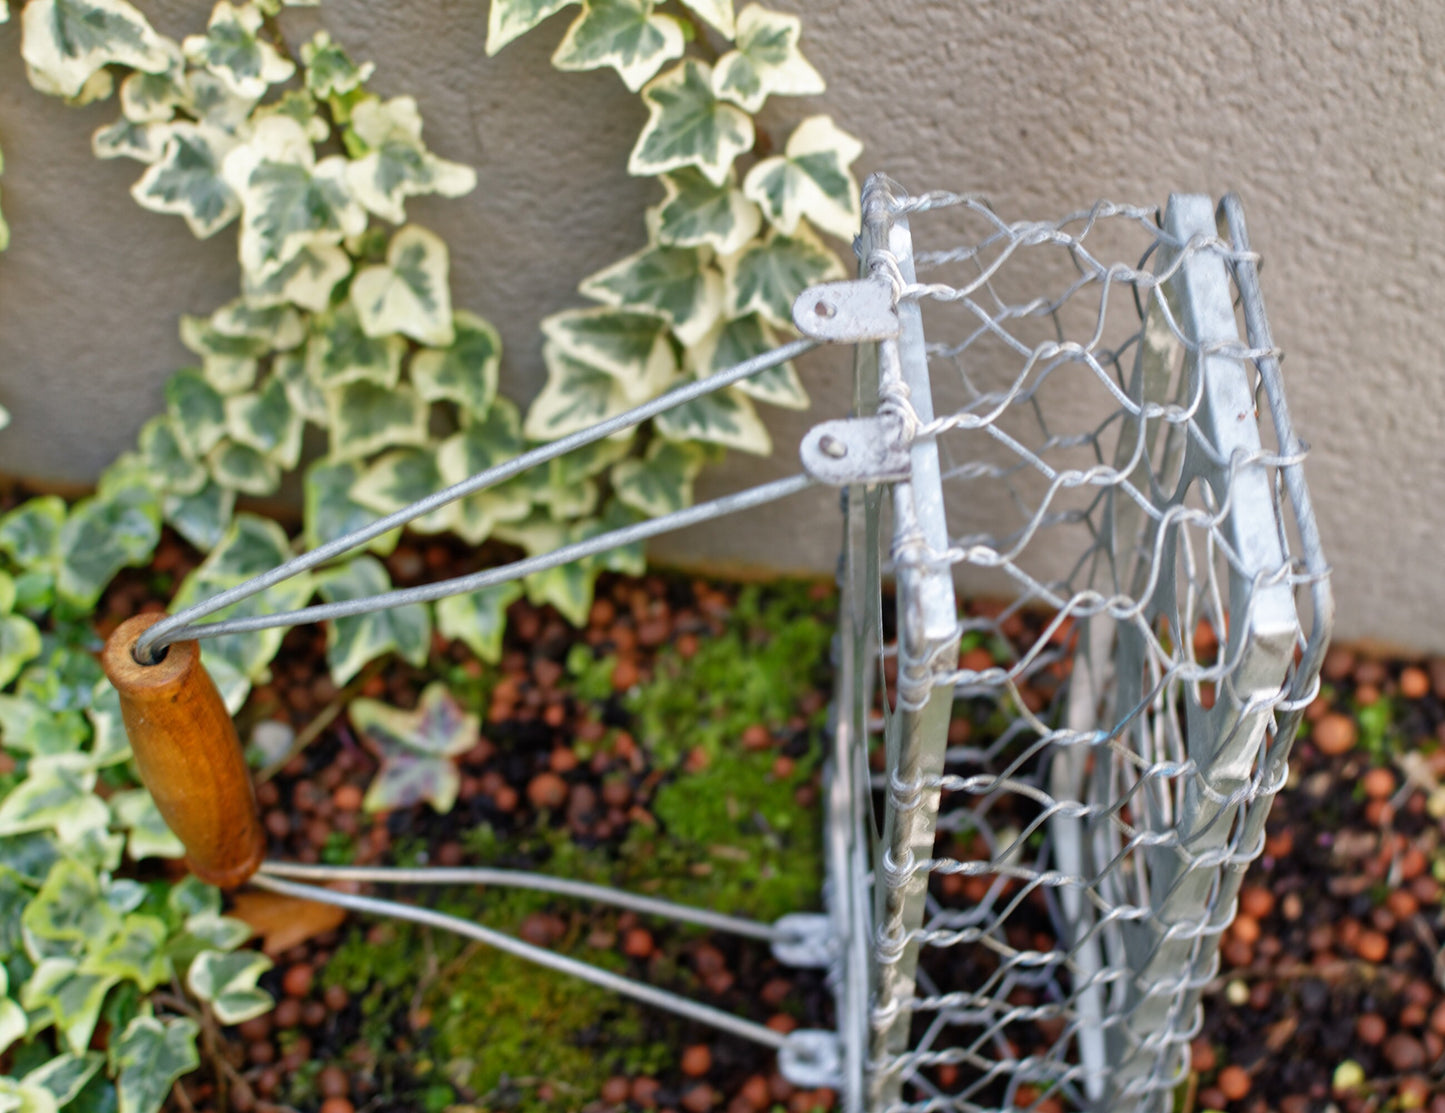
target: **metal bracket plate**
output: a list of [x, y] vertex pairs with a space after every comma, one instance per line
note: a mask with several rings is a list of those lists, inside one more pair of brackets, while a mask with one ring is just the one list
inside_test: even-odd
[[900, 323], [894, 303], [892, 285], [882, 278], [836, 282], [812, 286], [804, 290], [794, 302], [792, 312], [794, 324], [806, 336], [817, 340], [850, 343], [882, 340], [899, 335]]
[[908, 479], [911, 471], [911, 458], [902, 434], [902, 425], [896, 417], [884, 415], [833, 420], [819, 423], [805, 435], [800, 446], [800, 457], [806, 471], [817, 481], [837, 486], [861, 483], [896, 482]]

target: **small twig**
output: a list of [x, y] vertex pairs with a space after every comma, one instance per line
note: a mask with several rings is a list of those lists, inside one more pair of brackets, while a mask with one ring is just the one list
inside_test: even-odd
[[172, 1085], [172, 1095], [176, 1102], [185, 1113], [195, 1113], [195, 1107], [181, 1082], [178, 1078]]
[[1188, 1076], [1182, 1105], [1180, 1113], [1194, 1113], [1195, 1106], [1199, 1084], [1199, 1071], [1191, 1070]]

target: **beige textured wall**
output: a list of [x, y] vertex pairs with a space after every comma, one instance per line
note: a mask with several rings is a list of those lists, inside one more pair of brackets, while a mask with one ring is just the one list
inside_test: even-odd
[[[1336, 575], [1340, 634], [1445, 649], [1445, 586], [1436, 557], [1445, 542], [1445, 459], [1437, 443], [1445, 406], [1438, 342], [1445, 242], [1445, 7], [1436, 0], [1277, 0], [1269, 5], [1199, 0], [944, 2], [933, 0], [774, 0], [805, 15], [805, 51], [832, 84], [828, 94], [787, 113], [826, 110], [868, 144], [857, 170], [885, 169], [909, 188], [983, 189], [1008, 216], [1053, 217], [1100, 197], [1155, 203], [1174, 190], [1242, 193], [1265, 264], [1264, 285], [1298, 428], [1314, 448], [1308, 471]], [[198, 245], [178, 219], [141, 212], [127, 195], [137, 164], [95, 162], [88, 133], [115, 116], [113, 103], [75, 111], [28, 89], [18, 58], [18, 28], [0, 29], [0, 143], [8, 167], [0, 187], [14, 242], [0, 261], [0, 398], [17, 420], [0, 438], [0, 471], [66, 481], [90, 478], [158, 407], [163, 378], [188, 358], [174, 335], [177, 313], [208, 311], [236, 290], [232, 230]], [[412, 215], [452, 243], [455, 301], [496, 321], [507, 345], [504, 389], [525, 401], [541, 382], [537, 320], [574, 300], [575, 280], [641, 245], [641, 211], [654, 187], [625, 176], [624, 160], [645, 114], [610, 72], [560, 76], [546, 62], [567, 21], [561, 16], [490, 61], [484, 57], [485, 0], [325, 0], [321, 14], [292, 13], [298, 35], [319, 17], [356, 56], [378, 60], [377, 90], [418, 96], [434, 151], [478, 166], [482, 184], [468, 199], [412, 204]], [[700, 530], [667, 543], [666, 556], [793, 568], [831, 568], [838, 536], [834, 494], [827, 491], [766, 516]], [[769, 414], [780, 451], [772, 461], [736, 460], [704, 484], [704, 495], [785, 472], [809, 416]], [[846, 359], [834, 352], [804, 361], [818, 417], [846, 409]], [[180, 35], [199, 26], [201, 5], [173, 0], [137, 0], [163, 31]]]

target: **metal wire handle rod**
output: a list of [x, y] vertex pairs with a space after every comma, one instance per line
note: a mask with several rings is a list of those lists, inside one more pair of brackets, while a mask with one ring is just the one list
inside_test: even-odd
[[[360, 598], [310, 606], [295, 610], [194, 625], [172, 626], [164, 643], [212, 637], [335, 619], [475, 592], [551, 568], [689, 526], [775, 501], [803, 491], [819, 482], [810, 475], [800, 474], [729, 495], [660, 517], [615, 530], [548, 552], [465, 576]], [[137, 640], [138, 661], [143, 646]], [[189, 610], [174, 617], [184, 619]]]
[[[523, 453], [305, 553], [158, 622], [138, 638], [134, 652], [140, 664], [155, 664], [157, 652], [172, 642], [236, 631], [241, 627], [195, 626], [196, 621], [252, 596], [295, 575], [349, 552], [381, 535], [456, 500], [497, 485], [533, 467], [610, 436], [675, 407], [782, 364], [819, 346], [819, 340], [803, 338], [671, 391], [655, 399], [558, 440]], [[266, 622], [243, 629], [260, 629], [302, 620], [294, 616], [306, 615], [305, 622], [382, 608], [364, 607], [333, 614], [313, 613], [331, 609], [319, 607], [269, 617], [288, 620]], [[388, 600], [382, 607], [445, 597], [475, 589], [462, 586], [455, 591], [396, 601], [403, 591], [375, 598]], [[588, 552], [602, 551], [608, 544]]]
[[590, 900], [771, 943], [801, 941], [799, 935], [786, 926], [787, 917], [770, 924], [579, 881], [527, 871], [479, 867], [437, 867], [415, 868], [308, 865], [284, 862], [264, 862], [259, 872], [273, 877], [312, 881], [346, 881], [434, 885], [445, 884], [512, 887]]
[[250, 884], [287, 896], [334, 905], [348, 910], [400, 919], [449, 931], [534, 963], [768, 1047], [781, 1052], [789, 1045], [789, 1037], [768, 1027], [531, 944], [495, 930], [452, 915], [379, 898], [343, 893], [317, 886], [300, 884], [268, 875], [269, 865], [251, 878]]

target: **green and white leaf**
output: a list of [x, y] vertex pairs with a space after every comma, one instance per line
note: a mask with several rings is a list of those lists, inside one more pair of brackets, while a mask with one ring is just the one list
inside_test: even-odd
[[202, 358], [205, 377], [222, 394], [233, 394], [249, 389], [255, 380], [259, 358], [269, 352], [270, 346], [265, 338], [224, 333], [214, 328], [207, 318], [183, 315], [180, 320], [179, 332], [182, 343], [191, 351]]
[[225, 157], [236, 148], [235, 138], [207, 121], [199, 123], [181, 122], [165, 125], [164, 146], [131, 191], [133, 198], [141, 207], [151, 211], [181, 215], [197, 238], [207, 238], [226, 226], [241, 212], [242, 199], [233, 185], [221, 175]]
[[169, 70], [172, 59], [163, 41], [137, 9], [122, 0], [30, 0], [21, 13], [22, 39], [21, 52], [33, 82], [41, 91], [76, 98], [92, 78], [107, 65], [116, 64], [153, 73]]
[[628, 395], [612, 372], [572, 357], [551, 341], [544, 343], [543, 357], [548, 370], [548, 381], [530, 406], [524, 426], [524, 434], [532, 440], [552, 441], [626, 411], [631, 405]]
[[433, 233], [417, 225], [408, 225], [393, 236], [388, 251], [386, 264], [366, 267], [358, 273], [351, 284], [350, 298], [357, 311], [362, 328], [370, 337], [382, 337], [399, 332], [427, 345], [448, 346], [454, 341], [448, 274], [449, 254], [445, 242]]
[[414, 98], [403, 96], [384, 102], [372, 97], [352, 108], [351, 133], [362, 146], [347, 168], [348, 181], [357, 200], [374, 214], [399, 225], [405, 221], [405, 199], [411, 196], [433, 194], [458, 198], [476, 187], [476, 172], [466, 165], [444, 160], [431, 153], [421, 140], [422, 121]]
[[312, 320], [311, 337], [306, 348], [306, 371], [313, 384], [324, 392], [346, 384], [365, 381], [390, 389], [398, 383], [406, 345], [400, 337], [392, 335], [373, 336], [366, 331], [355, 307], [350, 303], [343, 303], [330, 312], [318, 315]]
[[[61, 1054], [25, 1074], [22, 1082], [26, 1087], [37, 1086], [49, 1092], [56, 1108], [66, 1107], [81, 1091], [105, 1063], [105, 1055], [99, 1052], [87, 1052], [83, 1054]], [[0, 1029], [3, 1029], [4, 1005], [0, 1005]], [[0, 1049], [7, 1045], [4, 1036], [0, 1031]], [[19, 1008], [11, 1001], [5, 1001], [13, 1009]], [[3, 988], [3, 976], [0, 976], [0, 988]]]
[[309, 139], [315, 144], [324, 143], [330, 137], [331, 129], [326, 119], [320, 115], [316, 100], [305, 90], [289, 89], [280, 98], [255, 109], [251, 117], [252, 121], [259, 121], [274, 115], [285, 116], [300, 125]]
[[20, 671], [22, 667], [41, 653], [42, 645], [39, 630], [30, 620], [20, 615], [8, 614], [0, 616], [0, 687], [6, 686]]
[[152, 122], [135, 122], [123, 117], [111, 124], [97, 129], [92, 136], [92, 152], [99, 159], [130, 158], [145, 164], [153, 164], [161, 158], [165, 143], [171, 132], [172, 125]]
[[167, 123], [174, 119], [177, 109], [189, 108], [191, 101], [191, 92], [186, 83], [184, 59], [179, 48], [172, 40], [162, 39], [162, 45], [170, 54], [171, 64], [165, 71], [151, 72], [136, 70], [125, 77], [120, 84], [120, 104], [124, 118], [134, 123]]
[[158, 479], [165, 490], [182, 496], [197, 493], [207, 482], [207, 471], [191, 454], [188, 446], [184, 444], [172, 418], [168, 415], [159, 415], [143, 425], [138, 442], [140, 455], [150, 470]]
[[[0, 966], [0, 1054], [7, 1053], [12, 1046], [25, 1035], [28, 1028], [28, 1020], [24, 1009], [9, 995], [8, 976], [3, 966]], [[23, 1105], [19, 1102], [6, 1108], [11, 1109], [23, 1109]], [[4, 1091], [0, 1089], [0, 1103], [4, 1103], [5, 1097]], [[43, 1086], [42, 1082], [28, 1083], [33, 1086]]]
[[57, 585], [59, 596], [83, 607], [92, 606], [105, 587], [121, 568], [147, 562], [159, 539], [161, 510], [158, 499], [149, 491], [132, 487], [117, 492], [111, 497], [98, 496], [83, 500], [74, 506], [61, 531], [59, 540], [61, 555]]
[[21, 1005], [32, 1011], [48, 1008], [67, 1048], [73, 1054], [80, 1055], [86, 1053], [98, 1022], [105, 995], [119, 979], [113, 976], [85, 973], [80, 971], [74, 958], [48, 957], [42, 959], [21, 992]]
[[305, 69], [305, 87], [316, 97], [322, 99], [344, 96], [361, 87], [370, 77], [375, 69], [370, 61], [357, 66], [338, 43], [334, 42], [328, 32], [323, 29], [316, 32], [312, 40], [301, 46], [301, 54]]
[[[281, 526], [273, 520], [254, 514], [244, 513], [237, 516], [222, 542], [212, 550], [187, 580], [203, 581], [207, 586], [222, 587], [233, 586], [283, 563], [293, 555], [290, 541]], [[176, 600], [179, 605], [188, 605], [201, 597], [191, 597], [184, 585]], [[180, 596], [186, 596], [183, 604]]]
[[347, 159], [336, 154], [315, 163], [312, 144], [303, 127], [288, 117], [277, 115], [257, 121], [250, 141], [230, 152], [223, 162], [223, 175], [242, 200], [243, 212], [239, 251], [242, 266], [258, 284], [282, 268], [304, 248], [337, 245], [347, 236], [359, 234], [366, 226], [366, 211], [353, 195], [347, 179]]
[[410, 363], [410, 380], [419, 395], [428, 401], [448, 400], [456, 403], [466, 414], [481, 415], [487, 412], [496, 396], [502, 342], [497, 332], [487, 321], [465, 310], [454, 311], [452, 320], [455, 338], [447, 348], [423, 350], [414, 355]]
[[849, 168], [862, 151], [862, 143], [835, 125], [830, 116], [812, 116], [799, 124], [788, 141], [784, 155], [761, 160], [749, 172], [743, 184], [744, 193], [761, 207], [771, 223], [783, 232], [792, 236], [803, 217], [824, 231], [849, 241], [858, 232], [860, 221], [858, 185]]
[[[350, 491], [350, 498], [381, 515], [391, 514], [448, 486], [442, 479], [435, 452], [427, 448], [404, 448], [383, 454], [371, 464]], [[421, 533], [440, 533], [451, 529], [456, 504], [452, 503], [409, 523], [409, 528]]]
[[628, 459], [618, 464], [611, 473], [614, 494], [624, 503], [652, 519], [689, 507], [693, 500], [693, 482], [706, 460], [706, 453], [694, 445], [658, 439], [650, 448], [645, 459]]
[[327, 392], [331, 455], [339, 460], [362, 457], [386, 447], [425, 444], [428, 438], [427, 430], [428, 406], [407, 384], [389, 388], [370, 381], [351, 382]]
[[488, 33], [485, 50], [488, 57], [493, 56], [510, 42], [530, 30], [555, 13], [578, 2], [578, 0], [491, 0], [488, 19]]
[[327, 419], [325, 395], [307, 373], [306, 367], [307, 363], [306, 352], [283, 352], [273, 360], [271, 378], [282, 383], [291, 406], [304, 420], [322, 426]]
[[650, 116], [630, 156], [627, 170], [635, 176], [652, 176], [683, 166], [695, 166], [713, 183], [722, 184], [736, 156], [751, 149], [755, 138], [751, 116], [732, 104], [719, 100], [714, 93], [712, 71], [704, 64], [689, 58], [651, 81], [641, 93]]
[[251, 98], [240, 97], [221, 77], [207, 70], [191, 69], [186, 74], [190, 92], [190, 101], [187, 108], [189, 114], [241, 140], [249, 138], [253, 130], [256, 101]]
[[168, 494], [163, 501], [165, 520], [188, 541], [203, 551], [208, 551], [219, 542], [231, 520], [237, 493], [208, 479], [205, 485], [195, 494], [185, 496]]
[[663, 392], [677, 376], [678, 368], [666, 321], [655, 315], [602, 308], [564, 311], [543, 319], [542, 334], [560, 350], [614, 376], [629, 399], [636, 402], [645, 401]]
[[[334, 682], [339, 686], [346, 684], [368, 662], [393, 650], [418, 668], [426, 662], [430, 645], [431, 624], [429, 611], [424, 605], [412, 605], [337, 619], [328, 625], [328, 661]], [[334, 570], [317, 576], [320, 593], [329, 603], [372, 596], [391, 590], [392, 584], [384, 566], [372, 556], [361, 556]]]
[[840, 260], [822, 244], [807, 226], [800, 224], [795, 235], [787, 236], [775, 231], [764, 241], [752, 245], [735, 256], [722, 260], [726, 286], [727, 314], [735, 318], [757, 312], [768, 322], [779, 327], [790, 327], [792, 303], [805, 288], [818, 283], [845, 277], [846, 273]]
[[[438, 446], [436, 457], [443, 483], [449, 487], [516, 455], [523, 449], [518, 413], [510, 401], [498, 398], [484, 417], [471, 416], [463, 420], [461, 429]], [[531, 512], [532, 496], [525, 475], [466, 497], [455, 502], [451, 528], [468, 544], [481, 544], [499, 523], [521, 521]]]
[[93, 688], [90, 706], [84, 711], [92, 729], [89, 764], [92, 768], [101, 769], [128, 759], [132, 754], [125, 728], [118, 693], [104, 677]]
[[690, 9], [729, 40], [736, 36], [736, 24], [733, 0], [681, 0], [684, 6]]
[[728, 387], [673, 408], [656, 419], [656, 428], [661, 435], [674, 441], [702, 441], [758, 455], [768, 455], [771, 451], [771, 439], [748, 397]]
[[158, 1113], [176, 1079], [200, 1065], [195, 1042], [200, 1026], [190, 1018], [173, 1018], [163, 1022], [147, 1015], [134, 1018], [119, 1038], [113, 1040], [109, 1053], [112, 1070], [118, 1072], [118, 1113]]
[[60, 532], [66, 517], [65, 501], [56, 496], [39, 496], [28, 500], [0, 518], [0, 548], [23, 568], [30, 569], [51, 565], [57, 556]]
[[827, 84], [797, 48], [802, 23], [798, 16], [767, 10], [752, 2], [737, 17], [735, 49], [719, 59], [713, 75], [713, 86], [718, 96], [733, 102], [749, 113], [757, 113], [769, 95], [800, 96], [822, 94]]
[[[84, 972], [135, 982], [144, 993], [171, 977], [170, 964], [164, 951], [168, 932], [165, 922], [157, 917], [144, 914], [125, 915], [120, 928], [101, 948], [92, 949], [80, 968]], [[147, 894], [141, 886], [137, 896], [142, 898]]]
[[206, 464], [212, 478], [221, 486], [243, 494], [263, 497], [274, 493], [280, 482], [280, 469], [275, 462], [253, 447], [223, 439], [207, 456]]
[[[756, 313], [720, 323], [688, 352], [688, 363], [700, 379], [719, 372], [776, 348], [779, 341], [770, 326]], [[787, 409], [805, 409], [811, 404], [791, 362], [787, 362], [739, 381], [734, 388], [756, 399]]]
[[174, 430], [192, 457], [201, 458], [220, 442], [226, 433], [224, 396], [214, 387], [198, 369], [186, 368], [174, 373], [167, 382], [164, 389], [167, 411], [173, 422]]
[[70, 753], [34, 757], [29, 763], [26, 779], [9, 792], [0, 805], [0, 836], [55, 830], [64, 844], [81, 837], [85, 831], [108, 824], [109, 814], [103, 800], [93, 794], [95, 773], [86, 767], [84, 755]]
[[[370, 524], [382, 516], [351, 500], [349, 492], [364, 472], [362, 462], [355, 460], [322, 459], [312, 464], [307, 469], [303, 485], [303, 539], [307, 548], [313, 548]], [[376, 538], [366, 548], [385, 556], [394, 549], [401, 530], [393, 530]]]
[[330, 304], [332, 291], [339, 282], [352, 272], [352, 262], [343, 249], [332, 245], [313, 245], [303, 247], [286, 263], [260, 280], [245, 271], [242, 275], [243, 296], [251, 305], [260, 307], [281, 305], [289, 302], [314, 313], [323, 313]]
[[583, 0], [583, 11], [571, 25], [552, 59], [553, 67], [565, 71], [593, 70], [606, 66], [614, 68], [630, 91], [637, 92], [666, 61], [682, 56], [685, 46], [684, 31], [672, 16], [655, 14], [653, 0]]
[[509, 582], [471, 594], [451, 596], [436, 603], [437, 630], [446, 638], [460, 640], [481, 659], [492, 664], [500, 663], [502, 652], [502, 639], [505, 631], [507, 607], [524, 593], [517, 582]]
[[209, 1003], [217, 1018], [225, 1025], [238, 1024], [271, 1011], [275, 1003], [267, 992], [257, 986], [258, 979], [274, 965], [268, 957], [253, 951], [225, 953], [212, 950], [200, 952], [192, 962], [187, 973], [187, 985], [198, 998]]
[[0, 731], [7, 747], [12, 751], [37, 755], [75, 754], [83, 747], [87, 733], [84, 718], [76, 708], [49, 708], [42, 701], [23, 694], [0, 694]]
[[272, 375], [258, 391], [226, 399], [227, 432], [235, 442], [250, 447], [284, 469], [294, 468], [299, 460], [304, 424], [302, 417], [291, 405], [285, 383]]
[[467, 713], [440, 680], [426, 686], [414, 711], [405, 711], [374, 700], [358, 699], [350, 707], [351, 725], [378, 754], [382, 764], [362, 806], [369, 811], [388, 811], [429, 801], [438, 812], [445, 813], [454, 805], [460, 776], [452, 759], [473, 747], [480, 737], [480, 717]]
[[166, 825], [149, 792], [143, 788], [118, 792], [108, 801], [116, 824], [128, 832], [127, 852], [132, 860], [137, 861], [147, 858], [175, 859], [184, 857], [185, 847]]
[[63, 859], [56, 864], [22, 915], [25, 929], [43, 939], [97, 944], [107, 939], [121, 927], [121, 916], [104, 899], [99, 879], [93, 871], [69, 859]]
[[244, 298], [237, 298], [213, 312], [209, 320], [210, 329], [226, 337], [247, 338], [264, 342], [265, 347], [258, 355], [267, 352], [287, 352], [300, 346], [307, 338], [306, 325], [301, 316], [294, 308], [284, 305], [257, 307], [247, 303]]
[[747, 198], [731, 176], [718, 185], [693, 168], [685, 167], [660, 177], [667, 193], [662, 203], [649, 212], [650, 224], [659, 243], [680, 247], [708, 245], [721, 255], [732, 255], [754, 238], [763, 223], [758, 207]]
[[724, 286], [718, 271], [709, 264], [703, 249], [655, 246], [631, 255], [583, 280], [579, 288], [583, 295], [610, 306], [658, 313], [667, 319], [684, 345], [695, 343], [722, 313]]
[[294, 64], [282, 57], [273, 45], [258, 36], [263, 20], [262, 12], [251, 3], [235, 7], [225, 0], [219, 0], [212, 11], [206, 35], [186, 37], [181, 46], [189, 62], [219, 76], [239, 98], [260, 99], [270, 86], [287, 81], [295, 72]]

